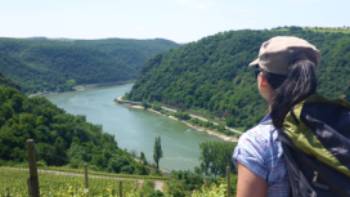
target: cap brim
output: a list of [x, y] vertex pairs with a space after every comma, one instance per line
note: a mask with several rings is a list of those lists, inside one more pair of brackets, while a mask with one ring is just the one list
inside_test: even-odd
[[258, 65], [259, 63], [259, 58], [256, 59], [249, 64], [248, 67], [252, 67]]

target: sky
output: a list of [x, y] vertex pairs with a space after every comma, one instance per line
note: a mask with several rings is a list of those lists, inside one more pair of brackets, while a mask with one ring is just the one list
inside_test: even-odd
[[350, 0], [226, 0], [5, 0], [0, 0], [0, 37], [33, 37], [66, 38], [94, 39], [107, 38], [133, 38], [140, 39], [163, 38], [172, 40], [179, 43], [184, 43], [198, 40], [206, 36], [225, 31], [244, 29], [267, 29], [280, 26], [312, 26], [335, 27], [350, 26]]

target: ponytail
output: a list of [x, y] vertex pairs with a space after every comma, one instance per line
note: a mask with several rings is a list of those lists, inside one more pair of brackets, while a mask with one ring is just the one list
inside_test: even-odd
[[276, 128], [281, 128], [285, 117], [288, 112], [298, 103], [316, 92], [317, 85], [317, 81], [315, 71], [316, 64], [312, 61], [308, 59], [300, 59], [293, 62], [287, 76], [284, 76], [283, 79], [279, 75], [278, 77], [274, 76], [269, 73], [266, 73], [266, 78], [269, 83], [275, 90], [275, 94], [272, 102], [271, 109], [271, 116], [273, 124]]

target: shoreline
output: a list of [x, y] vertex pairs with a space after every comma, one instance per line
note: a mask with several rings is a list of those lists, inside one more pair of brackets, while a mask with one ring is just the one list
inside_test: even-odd
[[127, 84], [132, 83], [135, 81], [133, 80], [128, 80], [126, 81], [109, 82], [101, 83], [84, 84], [80, 84], [72, 87], [72, 90], [64, 91], [61, 92], [51, 91], [38, 92], [30, 94], [27, 94], [27, 96], [31, 98], [31, 97], [40, 96], [45, 96], [62, 93], [74, 92], [85, 91], [93, 88], [106, 87], [117, 85], [123, 85]]
[[133, 80], [128, 80], [126, 81], [121, 81], [111, 82], [97, 83], [87, 84], [83, 84], [77, 85], [72, 88], [73, 90], [71, 91], [84, 91], [92, 88], [105, 87], [119, 85], [124, 85], [129, 83], [133, 83], [135, 81]]
[[146, 109], [143, 107], [141, 102], [136, 102], [123, 100], [122, 97], [122, 96], [115, 98], [114, 101], [120, 104], [124, 104], [125, 105], [129, 108], [139, 110], [146, 110], [159, 115], [165, 116], [173, 120], [180, 122], [193, 129], [199, 132], [203, 132], [209, 135], [214, 136], [224, 141], [231, 142], [236, 142], [238, 141], [238, 137], [233, 136], [229, 136], [212, 129], [207, 129], [209, 128], [202, 127], [192, 124], [187, 121], [181, 120], [171, 115], [167, 115], [155, 110], [150, 108]]

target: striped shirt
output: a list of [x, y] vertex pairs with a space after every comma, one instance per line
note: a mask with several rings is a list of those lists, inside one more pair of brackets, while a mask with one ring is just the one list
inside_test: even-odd
[[236, 163], [238, 162], [248, 168], [252, 172], [266, 181], [268, 185], [268, 197], [285, 197], [289, 196], [289, 187], [286, 166], [283, 159], [283, 150], [280, 142], [278, 139], [278, 132], [272, 124], [271, 118], [269, 115], [262, 119], [260, 123], [243, 134], [242, 134], [234, 151], [233, 156], [233, 162]]

